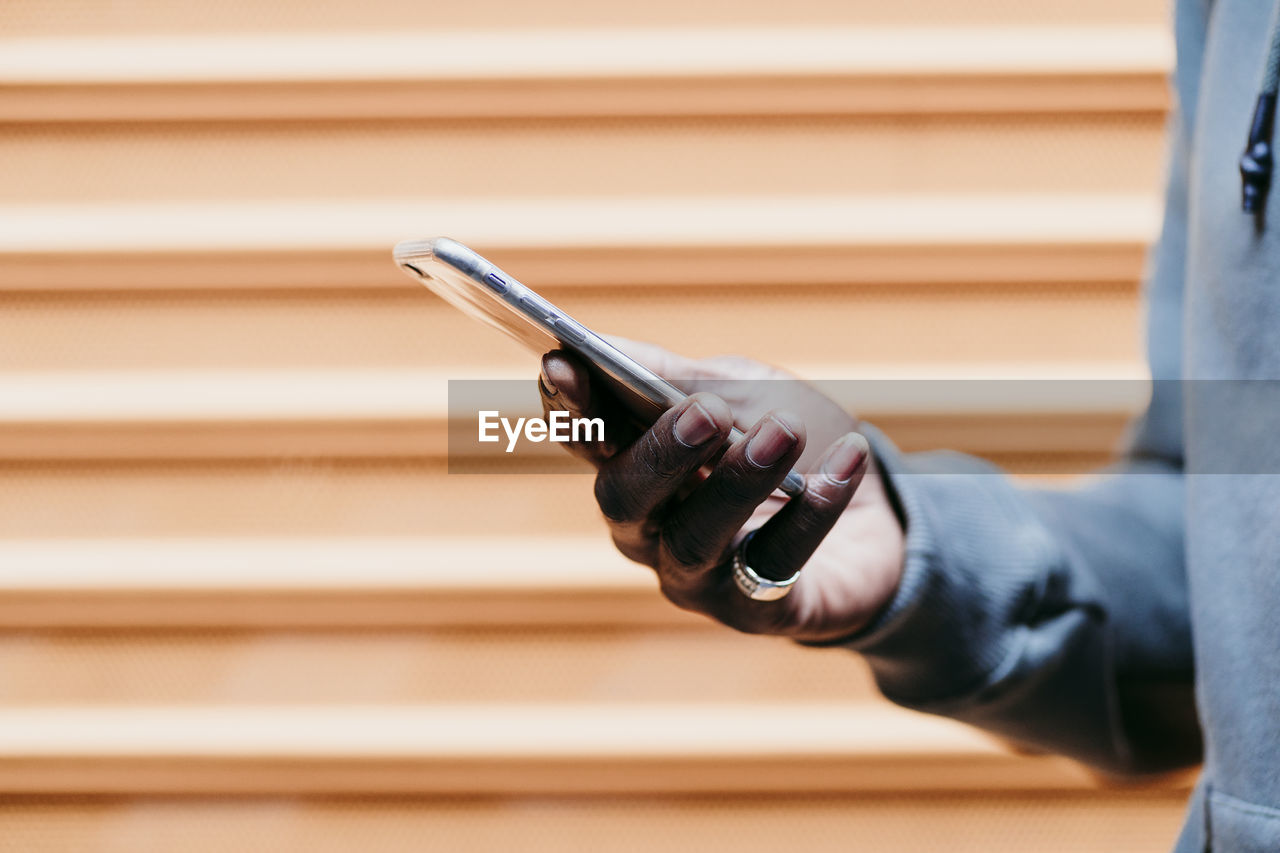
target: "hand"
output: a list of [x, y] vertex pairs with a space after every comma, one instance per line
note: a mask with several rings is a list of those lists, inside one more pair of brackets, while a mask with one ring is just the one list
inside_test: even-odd
[[[636, 426], [617, 398], [574, 357], [558, 350], [544, 355], [539, 383], [545, 412], [564, 409], [574, 417], [602, 417], [606, 425], [606, 442], [565, 445], [597, 468], [595, 495], [618, 549], [627, 557], [656, 569], [663, 594], [679, 607], [705, 614], [740, 631], [788, 636], [805, 642], [832, 642], [856, 633], [888, 602], [900, 580], [904, 556], [904, 534], [854, 418], [814, 388], [777, 369], [745, 359], [721, 358], [693, 361], [648, 345], [617, 341], [629, 354], [692, 395], [645, 430]], [[759, 575], [780, 581], [805, 567], [789, 596], [773, 602], [751, 600], [737, 589], [731, 575], [732, 552], [747, 532], [758, 528], [748, 547], [747, 562]], [[792, 467], [807, 475], [806, 492], [788, 501], [773, 492]], [[726, 450], [722, 447], [734, 422], [746, 432], [746, 440]]]

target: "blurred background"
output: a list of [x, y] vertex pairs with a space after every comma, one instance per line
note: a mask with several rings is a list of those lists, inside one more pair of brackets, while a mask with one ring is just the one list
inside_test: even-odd
[[[1059, 758], [1015, 755], [977, 732], [887, 706], [855, 656], [737, 635], [666, 606], [647, 571], [613, 554], [583, 476], [448, 475], [446, 462], [447, 379], [534, 377], [537, 359], [470, 321], [400, 274], [389, 259], [395, 240], [446, 233], [479, 249], [591, 326], [699, 355], [742, 352], [817, 378], [1143, 378], [1138, 291], [1145, 249], [1156, 233], [1171, 46], [1164, 0], [838, 0], [651, 2], [7, 0], [0, 11], [0, 671], [0, 840], [11, 850], [587, 850], [1166, 851], [1176, 834], [1185, 793], [1180, 782], [1111, 789]], [[910, 449], [947, 445], [988, 456], [1024, 474], [1071, 476], [1103, 461], [1134, 404], [1080, 407], [1050, 399], [1012, 412], [998, 400], [958, 408], [859, 401], [862, 411]]]

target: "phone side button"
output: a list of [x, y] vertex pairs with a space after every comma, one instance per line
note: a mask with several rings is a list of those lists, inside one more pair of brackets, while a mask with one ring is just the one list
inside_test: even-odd
[[536, 298], [528, 296], [521, 296], [518, 301], [522, 309], [529, 315], [540, 320], [545, 321], [550, 320], [551, 316], [544, 306]]
[[500, 276], [494, 273], [489, 273], [486, 277], [492, 288], [500, 295], [506, 294], [510, 289], [509, 283]]
[[562, 317], [556, 317], [554, 320], [554, 325], [557, 331], [566, 339], [571, 342], [580, 344], [584, 342], [586, 337], [585, 332], [580, 326], [573, 321]]

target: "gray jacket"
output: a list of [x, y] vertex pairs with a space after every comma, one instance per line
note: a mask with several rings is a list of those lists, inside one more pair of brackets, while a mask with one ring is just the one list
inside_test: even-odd
[[957, 718], [1029, 745], [1068, 754], [1108, 771], [1134, 774], [1205, 762], [1177, 850], [1280, 851], [1280, 395], [1275, 391], [1280, 381], [1280, 200], [1271, 199], [1272, 224], [1242, 212], [1239, 165], [1255, 106], [1272, 28], [1273, 4], [1259, 0], [1179, 0], [1176, 17], [1178, 113], [1172, 119], [1167, 209], [1147, 282], [1149, 359], [1155, 386], [1148, 411], [1135, 427], [1124, 465], [1082, 488], [1056, 491], [1021, 488], [976, 459], [901, 455], [872, 428], [870, 437], [906, 516], [908, 558], [901, 587], [887, 609], [850, 646], [866, 656], [885, 695], [906, 706]]

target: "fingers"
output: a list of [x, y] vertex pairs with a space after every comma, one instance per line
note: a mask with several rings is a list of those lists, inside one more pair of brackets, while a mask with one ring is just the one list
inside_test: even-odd
[[[839, 438], [810, 466], [805, 491], [772, 514], [752, 538], [746, 560], [758, 575], [775, 580], [790, 578], [809, 561], [844, 513], [868, 470], [870, 455], [865, 438], [852, 432], [853, 418], [811, 387], [759, 363], [725, 359], [695, 361], [633, 341], [613, 340], [628, 354], [689, 390], [700, 390], [644, 428], [615, 394], [576, 357], [559, 351], [545, 355], [539, 382], [545, 414], [561, 409], [583, 417], [601, 417], [607, 426], [605, 444], [568, 444], [568, 449], [591, 462], [598, 470], [594, 494], [619, 549], [630, 558], [657, 568], [662, 591], [678, 606], [706, 614], [741, 631], [807, 636], [831, 591], [821, 572], [799, 582], [791, 595], [776, 601], [754, 601], [736, 589], [727, 555], [753, 515], [768, 517], [781, 500], [770, 497], [805, 451], [806, 427], [798, 417], [775, 409], [756, 422], [740, 443], [724, 446], [735, 416], [750, 417], [781, 397], [815, 422], [815, 435]], [[727, 383], [742, 399], [707, 392]], [[786, 384], [773, 383], [768, 394], [762, 391], [766, 379], [790, 379]]]
[[747, 562], [758, 575], [773, 580], [783, 580], [790, 577], [802, 568], [838, 520], [857, 489], [867, 469], [870, 455], [866, 439], [857, 433], [849, 433], [832, 444], [821, 459], [815, 472], [807, 476], [805, 492], [792, 500], [755, 532], [751, 540]]
[[733, 425], [733, 415], [726, 403], [710, 394], [693, 395], [666, 412], [647, 431], [634, 427], [630, 414], [600, 384], [591, 382], [591, 375], [575, 357], [559, 351], [545, 354], [538, 383], [545, 416], [554, 410], [565, 410], [579, 416], [604, 418], [606, 443], [570, 442], [566, 449], [592, 463], [598, 470], [595, 492], [600, 509], [609, 522], [615, 543], [628, 558], [651, 565], [656, 564], [656, 535], [654, 518], [660, 507], [688, 488], [686, 481], [719, 453]]
[[573, 417], [601, 418], [605, 425], [605, 438], [604, 442], [592, 441], [567, 442], [563, 445], [569, 452], [584, 459], [598, 467], [614, 454], [618, 448], [631, 442], [639, 431], [633, 427], [631, 415], [604, 389], [593, 383], [590, 373], [576, 357], [562, 351], [553, 351], [544, 355], [538, 382], [544, 417], [557, 410], [568, 411]]
[[662, 415], [641, 437], [601, 466], [595, 484], [595, 496], [601, 510], [611, 526], [615, 541], [629, 556], [654, 534], [649, 525], [659, 507], [674, 498], [686, 479], [715, 456], [726, 439], [732, 426], [733, 415], [726, 403], [711, 394], [697, 394], [688, 398]]
[[661, 543], [664, 559], [660, 560], [660, 583], [676, 603], [686, 606], [703, 594], [714, 582], [712, 574], [723, 565], [725, 556], [738, 532], [756, 509], [780, 483], [803, 450], [805, 438], [803, 423], [792, 414], [776, 411], [765, 416], [750, 429], [743, 440], [729, 449], [705, 481], [667, 515], [663, 526]]
[[[756, 531], [745, 556], [748, 565], [760, 576], [781, 581], [800, 571], [840, 518], [868, 469], [870, 455], [866, 441], [861, 435], [851, 433], [834, 442], [824, 454], [815, 472], [808, 478], [805, 492], [792, 500]], [[775, 601], [755, 601], [742, 594], [737, 588], [726, 560], [695, 575], [690, 586], [672, 598], [681, 606], [702, 612], [735, 629], [750, 633], [787, 634], [801, 629], [816, 596], [806, 594], [803, 575], [791, 595]]]

